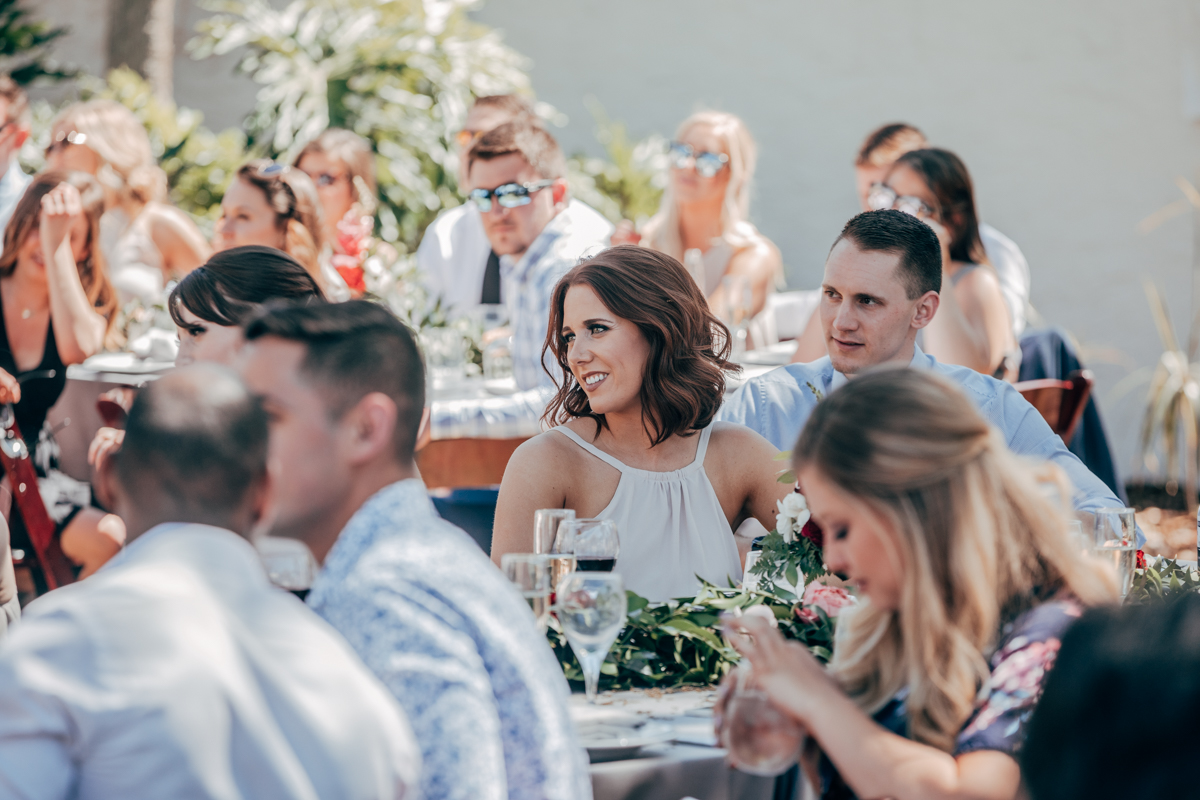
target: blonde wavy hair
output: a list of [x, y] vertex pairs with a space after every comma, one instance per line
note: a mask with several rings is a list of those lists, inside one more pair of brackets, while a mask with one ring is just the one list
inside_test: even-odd
[[999, 432], [990, 427], [955, 383], [927, 371], [889, 367], [862, 374], [818, 405], [804, 428], [793, 454], [797, 471], [811, 468], [866, 505], [894, 535], [885, 537], [884, 547], [903, 580], [898, 610], [878, 608], [867, 601], [839, 622], [832, 673], [861, 708], [873, 714], [906, 686], [909, 737], [949, 752], [976, 704], [977, 695], [991, 673], [986, 659], [1004, 622], [1044, 600], [1067, 594], [1087, 605], [1115, 600], [1115, 581], [1099, 562], [1088, 560], [1068, 536], [1068, 508], [1047, 498], [1045, 487], [1050, 482], [1064, 499], [1074, 493], [1062, 472], [1050, 463], [1026, 461], [1010, 452]]
[[114, 100], [98, 99], [68, 105], [54, 119], [51, 130], [57, 133], [74, 131], [85, 135], [85, 139], [81, 144], [94, 152], [102, 163], [95, 176], [103, 185], [116, 192], [123, 202], [130, 200], [140, 205], [164, 201], [167, 194], [167, 177], [157, 163], [146, 130], [129, 109]]
[[[675, 134], [676, 141], [684, 138], [692, 128], [701, 125], [708, 125], [724, 144], [724, 152], [729, 158], [727, 166], [730, 172], [721, 214], [721, 237], [736, 250], [752, 244], [759, 234], [749, 220], [750, 193], [757, 162], [757, 147], [745, 123], [736, 115], [715, 111], [702, 111], [690, 116], [680, 125]], [[644, 230], [644, 243], [681, 261], [684, 257], [678, 208], [669, 180], [657, 212], [646, 224]]]

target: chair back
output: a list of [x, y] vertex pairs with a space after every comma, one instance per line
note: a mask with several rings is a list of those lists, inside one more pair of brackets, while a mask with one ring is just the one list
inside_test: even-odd
[[1094, 384], [1094, 378], [1089, 370], [1078, 370], [1069, 374], [1067, 380], [1045, 379], [1020, 382], [1013, 385], [1032, 406], [1040, 413], [1052, 430], [1062, 438], [1065, 444], [1070, 442], [1081, 418]]

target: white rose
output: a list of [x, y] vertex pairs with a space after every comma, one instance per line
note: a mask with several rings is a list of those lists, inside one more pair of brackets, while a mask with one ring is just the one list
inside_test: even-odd
[[794, 492], [777, 502], [777, 530], [782, 536], [786, 543], [792, 543], [803, 527], [811, 517], [811, 512], [808, 510], [806, 500], [802, 494]]

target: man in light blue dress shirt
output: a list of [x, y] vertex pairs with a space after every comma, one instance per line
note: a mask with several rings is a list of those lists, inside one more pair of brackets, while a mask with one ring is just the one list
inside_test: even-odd
[[31, 114], [27, 97], [18, 85], [7, 75], [0, 75], [0, 170], [4, 170], [0, 182], [0, 236], [1, 238], [19, 200], [33, 179], [20, 168], [17, 156], [22, 146], [29, 136], [31, 129]]
[[791, 450], [816, 403], [858, 373], [883, 363], [904, 363], [943, 374], [958, 383], [988, 421], [1002, 432], [1010, 449], [1017, 454], [1050, 460], [1064, 470], [1076, 489], [1075, 508], [1082, 511], [1125, 505], [1073, 455], [1040, 415], [1011, 385], [963, 367], [940, 364], [916, 345], [917, 334], [937, 313], [942, 282], [941, 248], [936, 235], [928, 225], [898, 210], [864, 212], [849, 221], [835, 243], [826, 261], [819, 314], [829, 356], [807, 364], [792, 364], [747, 381], [724, 405], [717, 418], [746, 425], [783, 450]]
[[413, 333], [382, 306], [361, 300], [346, 303], [274, 310], [248, 325], [241, 372], [272, 416], [271, 449], [279, 470], [272, 533], [305, 541], [322, 566], [307, 603], [337, 629], [396, 697], [408, 716], [422, 751], [421, 796], [449, 800], [589, 800], [591, 792], [586, 753], [579, 745], [567, 709], [569, 687], [526, 602], [466, 533], [438, 518], [415, 466], [414, 454], [425, 394], [424, 371]]

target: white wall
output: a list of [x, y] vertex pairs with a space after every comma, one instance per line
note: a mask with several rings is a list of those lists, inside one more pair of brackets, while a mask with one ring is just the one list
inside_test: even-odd
[[[746, 120], [761, 146], [753, 220], [781, 247], [792, 286], [815, 288], [827, 249], [843, 223], [857, 211], [850, 163], [863, 136], [878, 124], [901, 119], [921, 127], [934, 143], [959, 152], [973, 173], [982, 217], [1018, 241], [1032, 266], [1034, 304], [1048, 321], [1069, 328], [1087, 348], [1100, 382], [1101, 405], [1125, 473], [1134, 461], [1142, 391], [1117, 404], [1109, 391], [1133, 367], [1154, 364], [1160, 351], [1140, 283], [1148, 275], [1170, 292], [1176, 325], [1187, 323], [1192, 230], [1186, 215], [1143, 237], [1134, 228], [1142, 218], [1181, 196], [1173, 184], [1176, 175], [1196, 176], [1200, 127], [1185, 117], [1185, 88], [1196, 107], [1198, 21], [1183, 0], [1077, 0], [964, 3], [957, 0], [692, 0], [685, 2], [549, 0], [491, 0], [475, 16], [505, 31], [507, 42], [533, 59], [532, 81], [540, 96], [571, 116], [560, 137], [567, 150], [596, 149], [583, 97], [593, 95], [635, 135], [670, 133], [688, 113], [706, 106], [736, 113]], [[1185, 86], [1185, 61], [1191, 58], [1190, 88]]]
[[[863, 135], [881, 122], [904, 120], [920, 126], [935, 143], [960, 153], [972, 171], [983, 217], [1019, 242], [1032, 266], [1034, 303], [1048, 321], [1069, 328], [1083, 343], [1100, 381], [1100, 400], [1124, 470], [1134, 462], [1141, 392], [1116, 403], [1110, 389], [1134, 367], [1154, 365], [1160, 351], [1140, 283], [1148, 275], [1168, 291], [1177, 328], [1187, 323], [1193, 225], [1185, 215], [1144, 237], [1134, 227], [1146, 216], [1180, 197], [1175, 176], [1197, 177], [1200, 103], [1200, 12], [1187, 0], [1070, 0], [991, 3], [931, 0], [490, 0], [474, 16], [505, 31], [509, 43], [533, 59], [533, 83], [540, 96], [568, 114], [571, 124], [557, 133], [568, 151], [597, 150], [583, 98], [592, 94], [635, 135], [670, 132], [690, 111], [709, 106], [744, 116], [762, 147], [753, 219], [781, 247], [792, 286], [814, 288], [830, 241], [856, 208], [850, 163]], [[253, 101], [254, 86], [231, 76], [231, 59], [193, 64], [181, 50], [201, 12], [193, 0], [178, 0], [175, 87], [179, 104], [200, 108], [213, 128], [236, 124]], [[36, 0], [37, 12], [75, 27], [61, 54], [97, 71], [103, 65], [106, 0]]]

